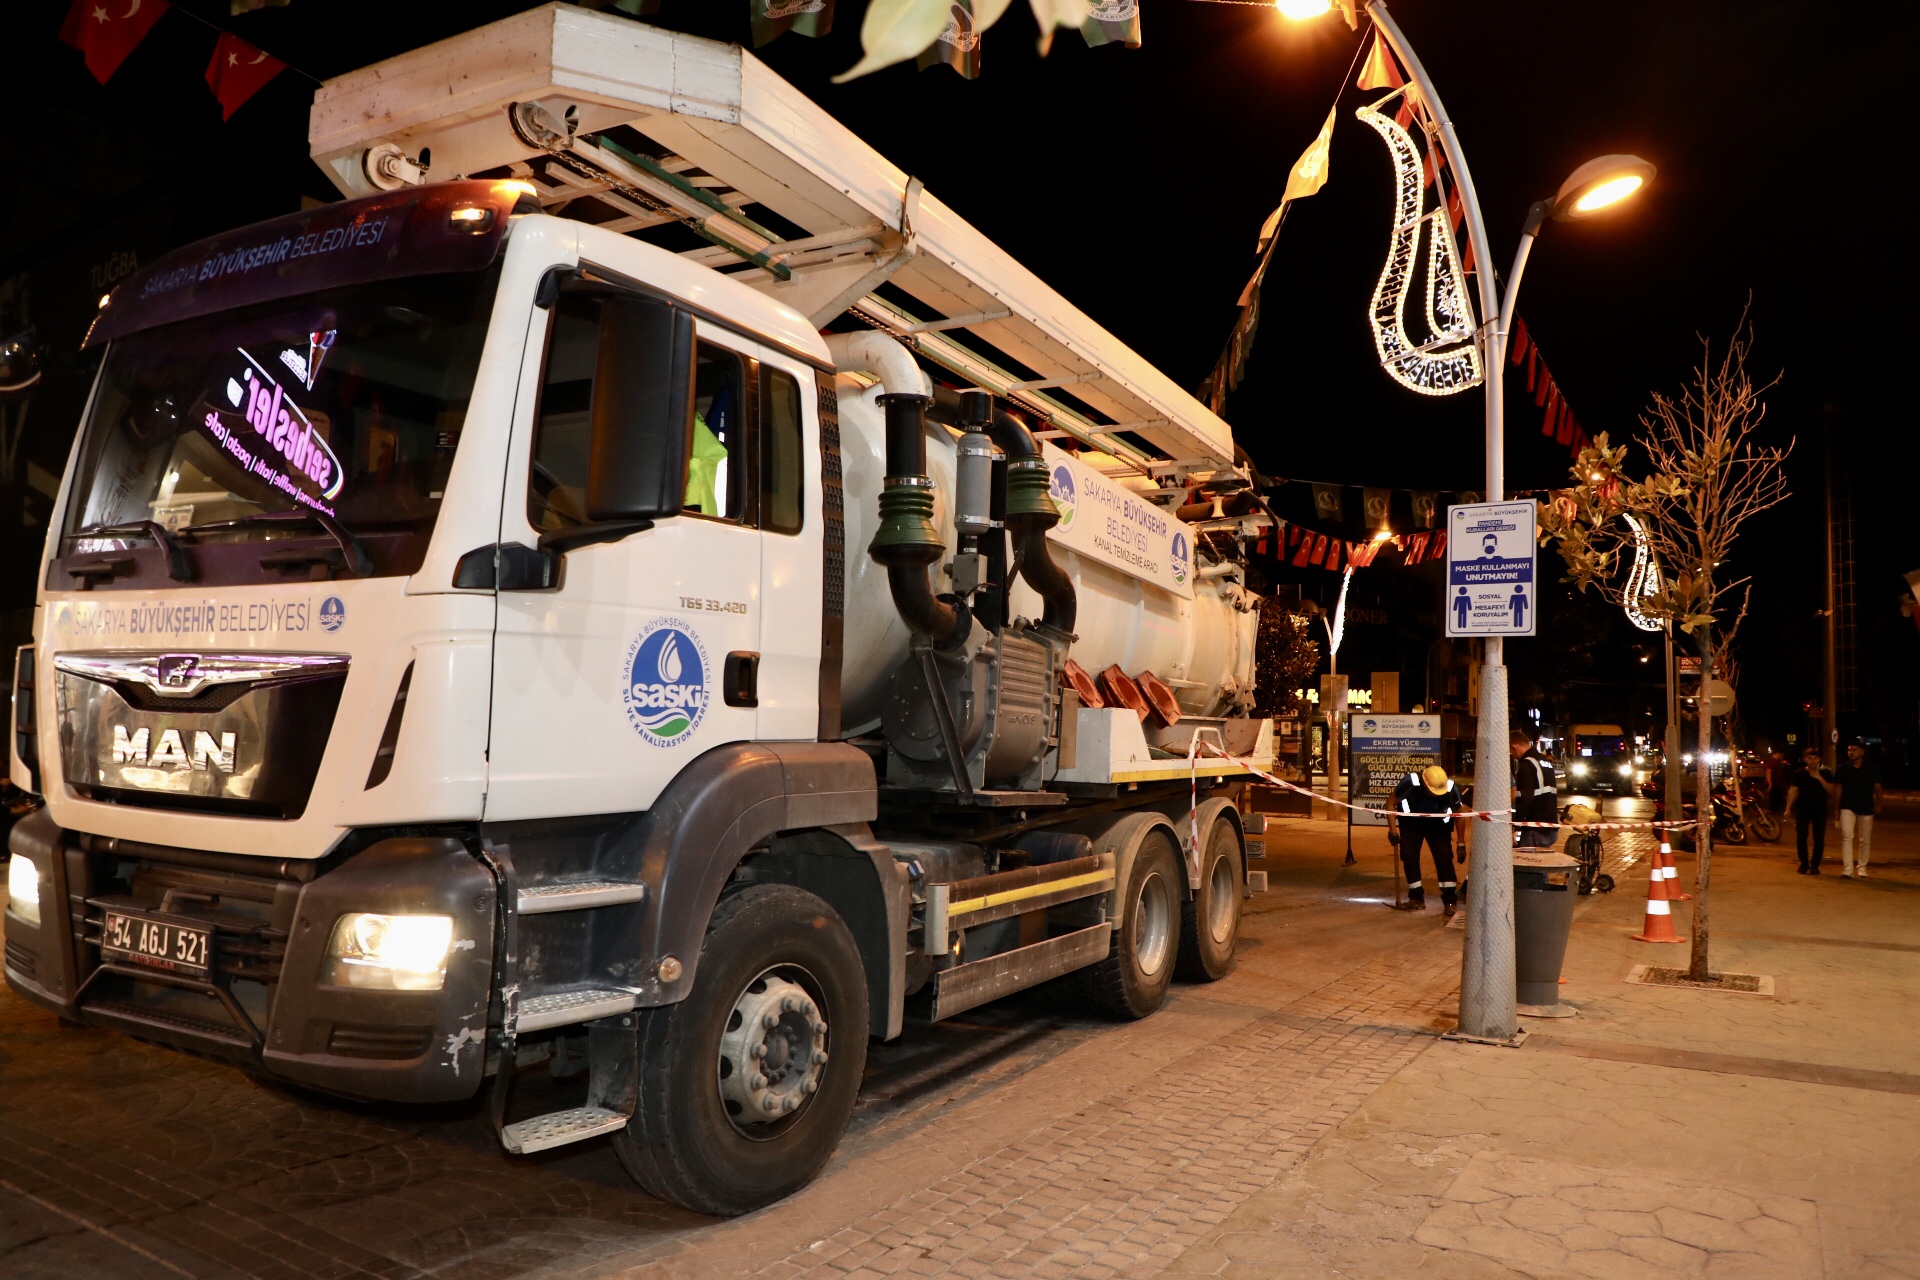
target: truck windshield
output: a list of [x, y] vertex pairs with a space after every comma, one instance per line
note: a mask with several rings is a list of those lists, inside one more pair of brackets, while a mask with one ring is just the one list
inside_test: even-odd
[[[329, 538], [313, 521], [245, 519], [265, 513], [320, 513], [364, 540], [377, 573], [407, 573], [419, 566], [445, 488], [475, 379], [499, 272], [490, 271], [392, 280], [350, 286], [191, 320], [117, 339], [109, 349], [87, 424], [67, 517], [65, 554], [88, 554], [152, 542], [127, 524], [152, 521], [188, 545]], [[258, 580], [258, 565], [244, 558], [202, 557], [205, 580]]]

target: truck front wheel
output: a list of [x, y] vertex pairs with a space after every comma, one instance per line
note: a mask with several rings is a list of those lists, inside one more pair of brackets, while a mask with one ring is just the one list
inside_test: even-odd
[[731, 1217], [763, 1207], [805, 1186], [829, 1158], [850, 1117], [864, 1066], [868, 1021], [866, 985], [856, 943], [839, 915], [824, 900], [789, 885], [758, 885], [723, 897], [709, 924], [692, 990], [682, 1003], [642, 1011], [639, 1021], [640, 1084], [638, 1105], [629, 1126], [612, 1137], [616, 1153], [634, 1180], [660, 1198], [703, 1213]]

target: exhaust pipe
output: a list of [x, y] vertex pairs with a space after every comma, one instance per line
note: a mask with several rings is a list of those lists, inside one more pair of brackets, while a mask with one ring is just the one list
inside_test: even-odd
[[878, 332], [827, 335], [827, 345], [838, 369], [876, 375], [885, 391], [880, 399], [885, 415], [886, 475], [879, 500], [881, 520], [868, 553], [888, 570], [889, 587], [898, 612], [909, 629], [943, 649], [958, 647], [972, 630], [972, 617], [965, 605], [938, 600], [929, 578], [929, 570], [945, 556], [946, 548], [933, 524], [934, 487], [926, 471], [925, 436], [927, 409], [932, 398], [928, 381], [904, 346]]

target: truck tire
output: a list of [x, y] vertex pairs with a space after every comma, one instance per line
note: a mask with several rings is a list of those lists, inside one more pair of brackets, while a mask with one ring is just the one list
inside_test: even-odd
[[841, 917], [820, 897], [787, 885], [758, 885], [722, 897], [708, 926], [692, 991], [677, 1004], [642, 1011], [639, 1018], [640, 1102], [628, 1127], [612, 1135], [615, 1152], [631, 1176], [650, 1193], [686, 1208], [718, 1216], [735, 1216], [766, 1206], [805, 1186], [826, 1162], [849, 1121], [862, 1075], [867, 1044], [868, 1004], [864, 974], [856, 943]]
[[1224, 813], [1215, 819], [1201, 846], [1200, 885], [1182, 905], [1181, 941], [1174, 974], [1185, 981], [1208, 982], [1219, 980], [1229, 971], [1235, 951], [1242, 904], [1243, 856], [1238, 829]]
[[1180, 864], [1170, 831], [1161, 825], [1146, 833], [1134, 857], [1127, 879], [1117, 894], [1111, 946], [1107, 958], [1072, 975], [1081, 994], [1100, 1011], [1129, 1021], [1144, 1018], [1159, 1009], [1172, 977], [1178, 948]]

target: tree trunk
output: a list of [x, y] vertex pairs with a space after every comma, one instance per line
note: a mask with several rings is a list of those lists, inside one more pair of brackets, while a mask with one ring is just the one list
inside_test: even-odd
[[1689, 976], [1702, 982], [1710, 977], [1708, 904], [1714, 810], [1709, 756], [1712, 742], [1712, 716], [1710, 712], [1708, 691], [1714, 676], [1713, 650], [1710, 634], [1703, 627], [1699, 642], [1702, 661], [1698, 701], [1696, 764], [1696, 838], [1697, 860], [1692, 942]]

